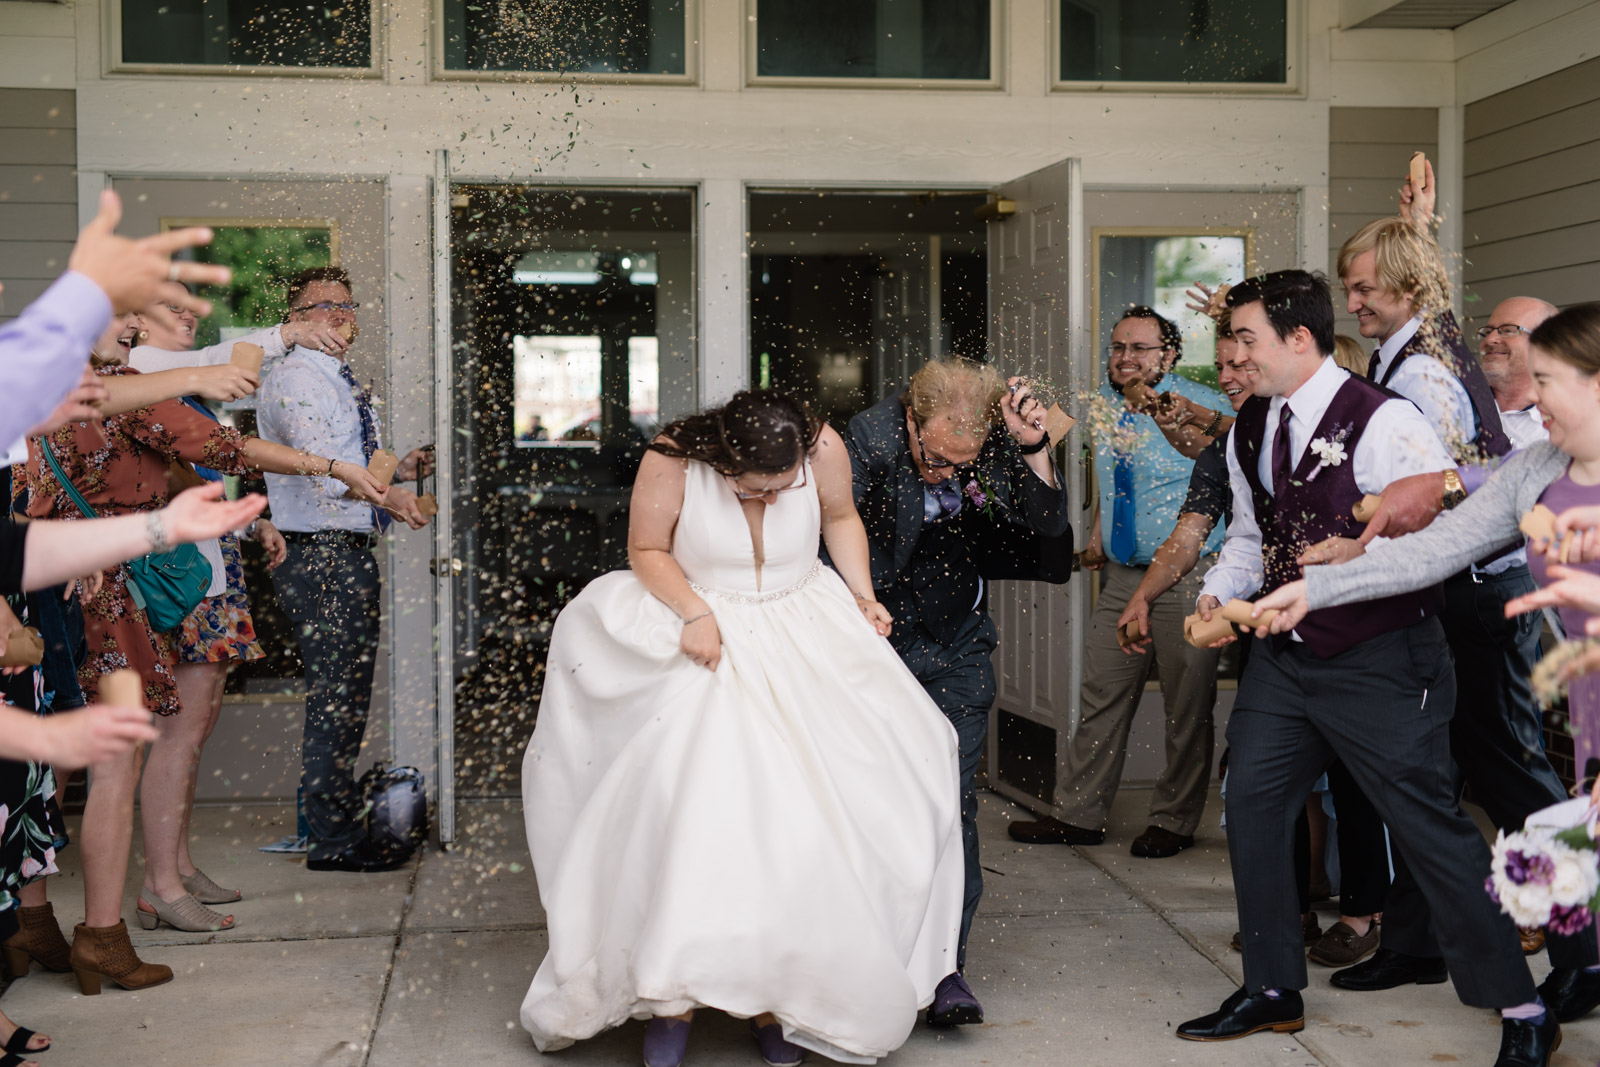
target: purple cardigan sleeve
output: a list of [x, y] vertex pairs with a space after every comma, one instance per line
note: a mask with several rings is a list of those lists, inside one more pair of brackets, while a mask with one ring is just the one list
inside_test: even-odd
[[0, 326], [0, 393], [7, 401], [0, 409], [0, 443], [14, 442], [45, 419], [76, 385], [88, 363], [91, 347], [110, 321], [112, 310], [108, 297], [86, 276], [70, 271], [57, 280], [15, 320]]

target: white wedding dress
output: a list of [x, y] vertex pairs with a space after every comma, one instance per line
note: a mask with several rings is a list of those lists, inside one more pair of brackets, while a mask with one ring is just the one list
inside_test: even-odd
[[681, 622], [628, 571], [595, 580], [560, 614], [555, 627], [538, 721], [522, 765], [525, 821], [551, 944], [521, 1007], [521, 1020], [541, 1052], [557, 1049], [632, 1019], [711, 1007], [742, 1017], [774, 1012], [790, 1041], [844, 1062], [869, 1063], [902, 1045], [942, 977], [954, 971], [963, 889], [956, 734], [886, 641], [865, 621], [841, 577], [818, 561], [820, 510], [814, 486], [778, 495], [764, 510], [765, 563], [758, 580], [749, 526], [727, 481], [700, 462], [690, 462], [672, 553], [716, 615], [724, 646], [715, 674], [691, 663], [679, 648]]

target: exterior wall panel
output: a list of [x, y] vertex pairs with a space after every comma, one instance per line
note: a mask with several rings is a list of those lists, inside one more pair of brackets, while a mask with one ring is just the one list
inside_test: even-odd
[[1561, 306], [1600, 298], [1600, 59], [1592, 59], [1468, 105], [1465, 109], [1465, 209], [1464, 246], [1468, 317], [1481, 322], [1499, 301], [1518, 294], [1539, 297]]
[[0, 171], [0, 280], [6, 287], [0, 298], [0, 320], [12, 318], [64, 270], [77, 229], [76, 126], [75, 92], [71, 90], [0, 88], [0, 143], [7, 147]]

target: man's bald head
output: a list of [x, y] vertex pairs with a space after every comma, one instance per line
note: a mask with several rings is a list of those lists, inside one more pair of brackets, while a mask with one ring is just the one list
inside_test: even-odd
[[1480, 331], [1480, 363], [1503, 411], [1524, 407], [1531, 401], [1531, 380], [1528, 368], [1529, 335], [1540, 325], [1559, 311], [1554, 305], [1538, 298], [1520, 296], [1505, 299], [1497, 305]]

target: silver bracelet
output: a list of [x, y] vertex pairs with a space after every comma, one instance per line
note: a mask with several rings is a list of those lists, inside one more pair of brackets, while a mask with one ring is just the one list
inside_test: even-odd
[[682, 621], [685, 626], [692, 624], [712, 615], [712, 611], [709, 610]]
[[146, 532], [151, 544], [150, 554], [161, 554], [170, 550], [172, 546], [169, 540], [159, 511], [149, 511], [145, 513]]

